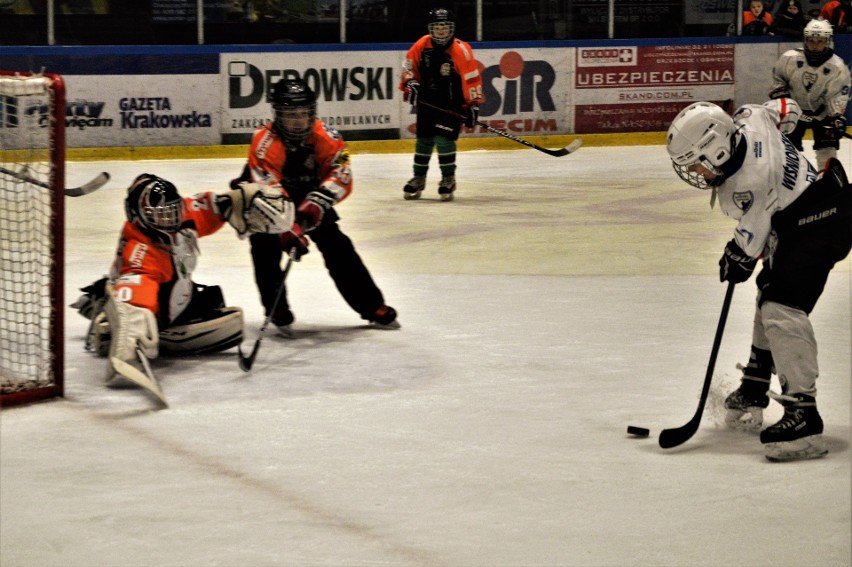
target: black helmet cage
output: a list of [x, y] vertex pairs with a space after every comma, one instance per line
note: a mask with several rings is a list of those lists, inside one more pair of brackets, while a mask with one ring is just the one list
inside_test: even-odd
[[183, 201], [176, 188], [171, 182], [150, 174], [142, 174], [136, 178], [128, 190], [128, 195], [125, 201], [126, 214], [129, 221], [134, 222], [145, 228], [171, 233], [177, 232], [183, 222]]
[[[443, 8], [435, 8], [429, 11], [429, 19], [427, 28], [432, 40], [434, 44], [443, 45], [449, 43], [454, 38], [455, 26], [453, 15], [450, 10]], [[446, 26], [448, 29], [448, 34], [444, 37], [436, 37], [434, 29], [438, 26]]]
[[[292, 141], [299, 142], [306, 138], [312, 129], [313, 123], [316, 118], [317, 102], [317, 97], [304, 80], [300, 79], [283, 79], [274, 85], [270, 96], [275, 126], [280, 135]], [[306, 127], [295, 129], [292, 126], [288, 127], [284, 115], [297, 111], [306, 111], [309, 119]]]

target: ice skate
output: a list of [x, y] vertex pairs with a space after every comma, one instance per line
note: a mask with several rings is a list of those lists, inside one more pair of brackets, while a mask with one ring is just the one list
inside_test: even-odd
[[763, 422], [763, 410], [768, 406], [769, 400], [767, 394], [770, 380], [753, 377], [745, 375], [742, 379], [740, 387], [729, 395], [725, 400], [726, 415], [725, 422], [731, 428], [755, 432], [759, 430]]
[[441, 200], [446, 202], [454, 200], [454, 193], [456, 189], [456, 184], [455, 177], [451, 175], [452, 176], [443, 176], [438, 187], [438, 192]]
[[290, 339], [296, 338], [291, 326], [294, 321], [294, 316], [289, 308], [281, 309], [279, 308], [271, 319], [271, 322], [274, 326], [278, 335], [283, 338]]
[[370, 322], [378, 328], [387, 329], [389, 330], [402, 328], [397, 319], [397, 313], [394, 308], [386, 305], [383, 305], [377, 309], [376, 312], [369, 317]]
[[772, 397], [784, 405], [784, 415], [778, 422], [762, 431], [760, 435], [760, 441], [765, 445], [765, 455], [768, 460], [775, 462], [783, 462], [818, 458], [827, 454], [828, 450], [822, 438], [824, 426], [816, 407], [815, 398], [804, 394], [788, 395], [780, 395], [772, 393]]
[[426, 184], [426, 175], [414, 175], [406, 184], [403, 189], [405, 200], [415, 200], [419, 199]]

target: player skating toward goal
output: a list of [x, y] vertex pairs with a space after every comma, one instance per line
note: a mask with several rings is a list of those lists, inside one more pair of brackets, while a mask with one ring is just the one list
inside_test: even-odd
[[802, 139], [808, 129], [812, 130], [818, 171], [822, 170], [829, 158], [835, 157], [847, 125], [845, 116], [850, 90], [850, 72], [843, 59], [834, 52], [832, 26], [824, 20], [812, 20], [805, 26], [803, 34], [804, 42], [803, 48], [789, 50], [782, 54], [775, 64], [772, 72], [773, 82], [769, 96], [773, 99], [791, 97], [802, 107], [802, 114], [795, 129], [787, 136], [799, 150], [803, 150]]
[[136, 178], [128, 189], [125, 205], [126, 218], [109, 276], [83, 289], [85, 293], [72, 305], [92, 321], [86, 347], [110, 359], [108, 384], [121, 385], [120, 376], [138, 383], [149, 360], [157, 358], [161, 349], [167, 352], [193, 354], [221, 351], [239, 345], [242, 337], [243, 316], [240, 307], [226, 307], [221, 289], [217, 286], [202, 286], [191, 279], [199, 252], [198, 239], [217, 232], [227, 220], [242, 237], [258, 232], [279, 233], [289, 228], [294, 218], [294, 204], [280, 192], [258, 184], [244, 183], [222, 194], [207, 192], [183, 198], [171, 182], [151, 174], [142, 174]]
[[[847, 256], [852, 245], [852, 193], [843, 168], [836, 159], [829, 159], [824, 170], [818, 172], [779, 130], [786, 118], [781, 112], [789, 99], [758, 105], [744, 105], [732, 117], [714, 104], [700, 101], [685, 108], [676, 117], [668, 130], [667, 149], [677, 174], [690, 185], [715, 192], [723, 212], [738, 221], [732, 240], [727, 244], [720, 261], [720, 280], [739, 284], [749, 279], [760, 257], [764, 262], [756, 283], [758, 288], [751, 357], [740, 386], [725, 401], [732, 426], [745, 414], [757, 417], [750, 424], [758, 428], [770, 396], [785, 406], [782, 419], [759, 433], [768, 459], [777, 461], [816, 458], [828, 453], [822, 440], [823, 422], [816, 406], [817, 344], [809, 316], [821, 294], [833, 265]], [[782, 393], [769, 392], [771, 372], [777, 373]]]

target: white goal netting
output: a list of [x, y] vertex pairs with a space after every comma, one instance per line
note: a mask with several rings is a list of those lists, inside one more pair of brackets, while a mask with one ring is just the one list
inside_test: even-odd
[[64, 132], [64, 88], [61, 78], [54, 76], [38, 76], [0, 72], [0, 404], [5, 405], [62, 394], [62, 298], [63, 248]]

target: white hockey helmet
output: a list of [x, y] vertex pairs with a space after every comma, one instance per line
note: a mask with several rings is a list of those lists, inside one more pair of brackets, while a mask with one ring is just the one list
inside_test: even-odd
[[[821, 19], [812, 19], [805, 27], [803, 33], [803, 40], [804, 52], [809, 64], [813, 66], [818, 66], [825, 62], [833, 53], [833, 30], [832, 26], [828, 21]], [[819, 45], [822, 49], [814, 50], [809, 48], [809, 42], [815, 45]], [[815, 42], [812, 40], [823, 40]]]
[[736, 127], [731, 117], [720, 106], [707, 102], [696, 102], [681, 110], [672, 122], [667, 132], [667, 150], [672, 160], [675, 171], [687, 183], [701, 189], [707, 189], [711, 184], [700, 174], [689, 170], [690, 166], [699, 164], [716, 174], [721, 182], [721, 166], [731, 158]]

